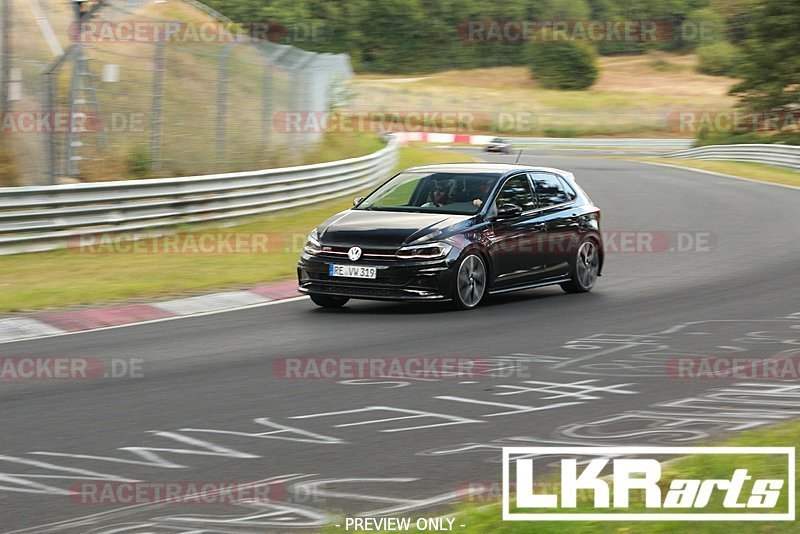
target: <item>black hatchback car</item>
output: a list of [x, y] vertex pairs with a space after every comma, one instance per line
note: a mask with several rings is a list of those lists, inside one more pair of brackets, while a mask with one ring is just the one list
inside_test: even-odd
[[298, 264], [299, 289], [321, 307], [342, 307], [350, 298], [375, 300], [452, 301], [458, 308], [473, 309], [486, 295], [556, 284], [572, 294], [591, 290], [602, 270], [603, 254], [599, 209], [594, 205], [569, 172], [552, 168], [490, 163], [463, 163], [414, 167], [397, 174], [366, 197], [354, 200], [354, 207], [329, 218], [310, 233]]

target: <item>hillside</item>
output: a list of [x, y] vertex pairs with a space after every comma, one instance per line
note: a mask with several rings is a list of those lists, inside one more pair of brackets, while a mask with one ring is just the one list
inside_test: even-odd
[[[597, 84], [585, 91], [557, 91], [544, 89], [531, 79], [529, 69], [522, 67], [502, 67], [482, 69], [456, 70], [412, 77], [366, 74], [358, 75], [353, 83], [357, 96], [352, 109], [390, 112], [417, 111], [456, 111], [477, 112], [477, 133], [509, 133], [560, 136], [613, 135], [694, 137], [695, 131], [681, 131], [677, 119], [679, 113], [688, 113], [730, 111], [737, 100], [726, 93], [735, 79], [698, 74], [695, 70], [696, 56], [658, 53], [648, 55], [603, 57], [599, 59], [600, 75]], [[494, 120], [502, 113], [514, 115], [518, 113], [530, 122], [530, 127], [501, 129], [486, 118]]]

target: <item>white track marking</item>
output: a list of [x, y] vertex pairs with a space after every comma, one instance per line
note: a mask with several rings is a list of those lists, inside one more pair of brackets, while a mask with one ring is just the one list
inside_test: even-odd
[[483, 421], [445, 414], [422, 411], [384, 406], [368, 406], [368, 407], [356, 409], [312, 414], [289, 417], [292, 419], [302, 419], [343, 415], [367, 412], [384, 411], [402, 413], [409, 415], [372, 420], [359, 421], [334, 425], [337, 428], [365, 425], [411, 419], [428, 418], [443, 419], [448, 422], [442, 423], [438, 423], [408, 427], [384, 429], [379, 431], [385, 433], [416, 430], [460, 424], [483, 423]]
[[541, 406], [536, 407], [485, 401], [454, 396], [436, 396], [437, 399], [454, 401], [458, 402], [506, 408], [510, 408], [511, 411], [493, 413], [489, 414], [484, 414], [483, 417], [490, 417], [510, 415], [540, 411], [558, 408], [575, 405], [583, 404], [583, 401], [569, 402], [565, 402]]
[[49, 338], [63, 336], [84, 334], [88, 333], [157, 323], [178, 320], [183, 320], [198, 317], [244, 310], [299, 301], [299, 300], [308, 299], [307, 295], [289, 298], [242, 306], [235, 308], [205, 312], [192, 315], [170, 317], [104, 327], [94, 329], [69, 332], [61, 332], [53, 334], [22, 339], [10, 340], [0, 340], [0, 345], [10, 343], [16, 343]]

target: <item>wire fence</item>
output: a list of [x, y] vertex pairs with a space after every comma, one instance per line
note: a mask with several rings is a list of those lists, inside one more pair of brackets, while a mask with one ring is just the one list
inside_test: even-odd
[[[273, 43], [233, 25], [210, 9], [200, 11], [196, 5], [183, 2], [141, 3], [134, 0], [107, 0], [79, 24], [69, 2], [54, 0], [7, 0], [14, 2], [16, 15], [12, 19], [12, 64], [23, 73], [22, 98], [12, 102], [7, 131], [11, 129], [17, 153], [24, 155], [24, 165], [18, 166], [26, 185], [132, 178], [161, 177], [250, 170], [303, 163], [302, 152], [322, 139], [322, 129], [290, 129], [282, 119], [288, 111], [327, 112], [334, 104], [343, 82], [352, 76], [348, 55], [311, 53], [291, 46]], [[25, 4], [39, 2], [64, 54], [54, 55], [45, 32]]]
[[217, 224], [231, 219], [309, 205], [348, 195], [354, 195], [381, 182], [391, 175], [398, 161], [398, 141], [388, 137], [386, 146], [368, 155], [338, 161], [257, 171], [135, 181], [120, 181], [23, 187], [0, 188], [0, 255], [82, 246], [96, 239], [114, 238], [121, 241], [143, 239], [174, 232], [177, 228], [192, 224]]

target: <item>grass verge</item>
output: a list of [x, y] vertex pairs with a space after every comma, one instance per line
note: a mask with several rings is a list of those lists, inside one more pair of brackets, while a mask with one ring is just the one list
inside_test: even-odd
[[751, 179], [762, 181], [796, 186], [800, 186], [800, 173], [791, 169], [764, 164], [728, 161], [713, 161], [689, 159], [661, 158], [633, 158], [637, 160], [654, 162], [705, 170]]
[[[740, 534], [758, 534], [763, 533], [778, 534], [798, 532], [797, 522], [785, 521], [727, 521], [723, 522], [701, 521], [690, 522], [682, 521], [585, 521], [579, 522], [571, 521], [503, 522], [500, 504], [463, 505], [455, 510], [454, 529], [463, 534], [564, 534], [643, 534], [660, 533], [727, 534], [733, 532]], [[785, 478], [785, 463], [775, 461], [763, 455], [748, 457], [746, 465], [742, 465], [742, 457], [738, 455], [731, 457], [715, 456], [712, 461], [704, 457], [695, 455], [685, 457], [665, 465], [662, 480], [668, 478], [700, 479], [729, 478], [735, 469], [744, 467], [761, 478]], [[800, 420], [741, 433], [720, 442], [711, 443], [711, 445], [749, 447], [760, 446], [795, 446], [800, 440]], [[718, 512], [722, 511], [721, 503], [713, 498], [709, 506]], [[785, 511], [786, 499], [779, 501], [778, 507]], [[344, 529], [331, 528], [325, 532], [340, 532]], [[633, 505], [633, 511], [640, 511], [641, 506]], [[796, 481], [800, 479], [797, 472]]]
[[[299, 252], [309, 231], [327, 217], [352, 205], [350, 196], [305, 208], [293, 209], [273, 215], [249, 219], [227, 228], [218, 227], [180, 232], [175, 236], [123, 243], [116, 247], [108, 245], [0, 257], [0, 313], [148, 298], [220, 288], [241, 286], [293, 278]], [[464, 161], [463, 155], [412, 147], [401, 149], [398, 168], [430, 163]], [[244, 244], [241, 252], [223, 251], [210, 253], [192, 252], [202, 248], [202, 239], [223, 240], [230, 235], [239, 236]], [[171, 249], [169, 243], [181, 243]]]

